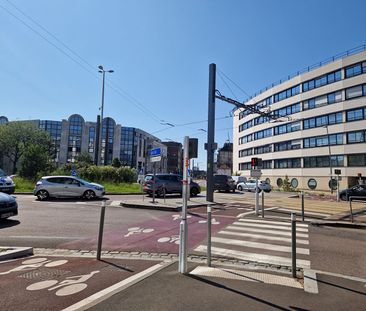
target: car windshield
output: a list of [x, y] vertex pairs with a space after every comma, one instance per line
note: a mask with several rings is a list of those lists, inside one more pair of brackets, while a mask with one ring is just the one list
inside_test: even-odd
[[145, 181], [148, 181], [153, 180], [153, 176], [152, 175], [148, 175], [146, 176], [145, 177]]
[[4, 171], [0, 169], [0, 177], [4, 177], [7, 176]]

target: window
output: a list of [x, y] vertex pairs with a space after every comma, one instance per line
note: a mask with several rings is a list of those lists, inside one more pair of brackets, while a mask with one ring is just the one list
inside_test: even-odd
[[347, 133], [347, 143], [360, 143], [365, 142], [365, 131], [359, 131], [357, 132], [353, 132]]
[[292, 188], [297, 188], [298, 186], [298, 180], [296, 178], [292, 178], [291, 180], [291, 184]]
[[348, 166], [351, 167], [366, 166], [366, 154], [356, 154], [352, 155], [348, 155]]
[[274, 150], [275, 152], [280, 151], [291, 150], [300, 149], [301, 147], [301, 140], [294, 140], [290, 141], [282, 142], [274, 144]]
[[327, 135], [314, 137], [306, 138], [303, 140], [304, 144], [304, 148], [309, 148], [326, 146], [331, 145], [342, 145], [343, 143], [343, 134], [330, 134], [332, 135]]
[[349, 78], [366, 72], [366, 62], [362, 62], [364, 63], [360, 63], [356, 64], [346, 67], [345, 72], [345, 78]]
[[344, 156], [342, 155], [332, 155], [331, 157], [327, 156], [307, 157], [304, 158], [304, 168], [310, 168], [325, 167], [329, 167], [329, 159], [331, 159], [331, 166], [334, 167], [339, 167], [344, 166]]
[[239, 150], [239, 157], [243, 157], [248, 156], [253, 154], [253, 149], [251, 148], [247, 148], [249, 149]]
[[277, 102], [287, 98], [291, 97], [300, 93], [300, 85], [297, 85], [293, 87], [283, 91], [275, 94], [274, 97], [274, 102]]
[[341, 70], [337, 70], [339, 71], [332, 72], [328, 74], [323, 75], [314, 79], [304, 82], [302, 85], [303, 92], [309, 91], [311, 90], [322, 86], [328, 84], [341, 80]]
[[251, 162], [246, 162], [242, 163], [239, 163], [239, 170], [250, 170], [251, 168]]
[[336, 91], [338, 92], [335, 92], [313, 98], [303, 101], [303, 110], [307, 110], [312, 109], [326, 105], [332, 104], [338, 102], [342, 100], [342, 92], [340, 91]]
[[300, 168], [301, 166], [301, 159], [299, 158], [291, 158], [289, 159], [283, 159], [275, 160], [274, 163], [275, 168]]
[[309, 189], [313, 190], [316, 189], [317, 185], [317, 183], [315, 179], [312, 178], [308, 180], [308, 185]]
[[360, 85], [346, 89], [346, 99], [350, 99], [363, 96], [364, 95], [366, 95], [363, 92], [363, 86], [361, 85]]
[[260, 131], [254, 133], [254, 140], [262, 139], [263, 138], [272, 136], [272, 128], [268, 128], [270, 129], [267, 129]]
[[258, 147], [254, 148], [254, 154], [259, 154], [268, 153], [272, 152], [272, 145], [270, 144], [266, 145], [265, 145]]
[[358, 108], [360, 109], [356, 109], [347, 111], [347, 121], [352, 121], [361, 120], [365, 118], [366, 114], [365, 112], [366, 108]]
[[274, 135], [279, 135], [296, 131], [299, 131], [301, 128], [301, 122], [299, 121], [291, 123], [290, 123], [283, 125], [278, 126], [274, 128]]
[[272, 160], [265, 160], [267, 161], [262, 161], [262, 169], [272, 169]]
[[278, 178], [276, 182], [276, 183], [278, 187], [282, 187], [283, 183], [283, 182], [282, 178]]
[[291, 115], [295, 113], [300, 112], [301, 108], [299, 107], [301, 107], [300, 103], [298, 103], [278, 109], [273, 111], [273, 115], [276, 117], [281, 117]]

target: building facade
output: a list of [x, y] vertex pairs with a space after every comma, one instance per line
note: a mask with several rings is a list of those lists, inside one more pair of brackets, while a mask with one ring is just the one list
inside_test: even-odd
[[165, 144], [167, 148], [167, 172], [172, 173], [178, 174], [182, 174], [183, 170], [182, 171], [183, 161], [183, 153], [182, 144], [178, 142], [170, 141], [166, 142], [163, 142], [164, 146]]
[[225, 143], [223, 147], [218, 150], [217, 159], [216, 173], [219, 174], [232, 175], [233, 171], [233, 143], [227, 143], [229, 142]]
[[[157, 172], [166, 172], [167, 152], [167, 147], [156, 137], [140, 129], [131, 127], [123, 127], [115, 122], [112, 118], [108, 117], [103, 119], [102, 136], [102, 143], [100, 155], [100, 162], [103, 165], [110, 165], [114, 158], [119, 158], [123, 166], [129, 166], [135, 168], [139, 171], [153, 172], [153, 164], [149, 162], [148, 151], [154, 148], [161, 148], [162, 160], [154, 166]], [[61, 121], [45, 120], [27, 120], [26, 122], [33, 123], [36, 127], [49, 132], [53, 145], [54, 162], [58, 165], [75, 162], [77, 156], [83, 153], [88, 153], [93, 160], [96, 160], [98, 151], [98, 129], [97, 122], [93, 122], [85, 121], [81, 115], [75, 114]], [[0, 126], [9, 122], [5, 116], [0, 116]]]
[[266, 179], [275, 187], [281, 187], [283, 180], [287, 175], [293, 187], [299, 189], [328, 190], [336, 188], [336, 182], [330, 178], [335, 178], [335, 169], [340, 170], [340, 189], [359, 183], [365, 183], [366, 169], [366, 46], [357, 50], [349, 51], [313, 68], [309, 68], [302, 73], [267, 89], [249, 100], [245, 105], [256, 105], [256, 108], [269, 113], [276, 118], [275, 120], [255, 114], [251, 114], [248, 110], [238, 109], [235, 114], [234, 121], [234, 137], [233, 160], [234, 170], [245, 176], [250, 177], [251, 161], [252, 156], [263, 159], [262, 179]]

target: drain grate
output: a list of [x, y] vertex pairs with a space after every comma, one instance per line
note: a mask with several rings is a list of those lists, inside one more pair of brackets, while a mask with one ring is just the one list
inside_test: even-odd
[[19, 277], [24, 278], [30, 280], [47, 280], [57, 278], [61, 276], [70, 272], [71, 271], [67, 271], [58, 269], [52, 269], [44, 268], [42, 269], [34, 270], [18, 276]]

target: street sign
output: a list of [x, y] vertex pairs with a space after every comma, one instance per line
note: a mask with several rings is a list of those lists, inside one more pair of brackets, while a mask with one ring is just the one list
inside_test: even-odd
[[259, 169], [251, 169], [250, 176], [254, 178], [260, 178], [262, 174], [261, 170]]
[[159, 155], [160, 156], [155, 156], [150, 158], [150, 161], [153, 162], [157, 162], [161, 161], [161, 156]]
[[155, 149], [151, 149], [149, 153], [149, 156], [152, 157], [156, 157], [161, 155], [161, 149], [159, 148], [153, 148]]
[[335, 169], [334, 172], [335, 175], [340, 175], [341, 174], [341, 170], [339, 169]]
[[72, 168], [71, 173], [72, 176], [77, 176], [77, 172], [75, 168]]

